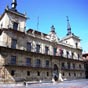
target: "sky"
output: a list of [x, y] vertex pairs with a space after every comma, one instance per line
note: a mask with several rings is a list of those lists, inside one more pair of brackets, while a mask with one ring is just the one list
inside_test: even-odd
[[[71, 31], [76, 35], [80, 37], [81, 41], [81, 45], [83, 50], [83, 52], [88, 52], [88, 0], [17, 0], [17, 10], [22, 13], [26, 13], [26, 14], [29, 19], [27, 19], [26, 23], [26, 27], [27, 29], [31, 28], [47, 34], [49, 33], [51, 28], [49, 28], [53, 25], [55, 26], [55, 30], [59, 38], [61, 39], [66, 36], [67, 32], [67, 21], [66, 16], [70, 17], [69, 18], [70, 23], [71, 27]], [[8, 4], [9, 8], [11, 8], [11, 6], [12, 0], [0, 0], [0, 15], [4, 12], [4, 8], [5, 9]], [[39, 21], [38, 30], [37, 28], [37, 24]]]

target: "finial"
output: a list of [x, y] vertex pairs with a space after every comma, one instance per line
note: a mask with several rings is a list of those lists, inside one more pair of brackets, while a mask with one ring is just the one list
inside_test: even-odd
[[66, 15], [67, 19], [67, 35], [70, 35], [71, 33], [71, 27], [69, 21], [69, 17], [67, 16]]
[[69, 22], [69, 18], [70, 17], [66, 16], [67, 18], [68, 23]]
[[51, 27], [51, 32], [55, 32], [55, 28], [53, 24]]
[[17, 1], [15, 0], [13, 0], [11, 6], [12, 4], [12, 9], [16, 11]]

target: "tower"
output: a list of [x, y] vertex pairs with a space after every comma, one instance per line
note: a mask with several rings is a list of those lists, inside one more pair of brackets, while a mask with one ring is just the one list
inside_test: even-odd
[[48, 37], [50, 41], [57, 42], [59, 42], [59, 38], [57, 36], [57, 34], [56, 34], [54, 25], [52, 25], [51, 28], [51, 30], [47, 37]]
[[11, 6], [12, 4], [12, 8], [15, 12], [16, 11], [17, 1], [15, 0], [13, 0]]
[[70, 35], [71, 33], [71, 26], [70, 25], [68, 16], [66, 16], [67, 18], [67, 35]]
[[25, 32], [26, 24], [26, 22], [27, 18], [25, 14], [18, 12], [16, 8], [17, 6], [17, 1], [16, 0], [12, 0], [11, 7], [10, 9], [8, 6], [7, 6], [5, 10], [0, 19], [0, 27], [7, 29], [9, 28], [17, 31]]
[[75, 48], [77, 48], [81, 49], [80, 46], [80, 38], [78, 36], [74, 35], [75, 34], [71, 32], [71, 26], [70, 25], [68, 16], [66, 16], [67, 18], [67, 33], [65, 37], [60, 41], [63, 42], [72, 46]]

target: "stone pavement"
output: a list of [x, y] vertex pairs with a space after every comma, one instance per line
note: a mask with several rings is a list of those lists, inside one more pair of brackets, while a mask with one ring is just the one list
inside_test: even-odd
[[81, 79], [77, 80], [65, 81], [64, 82], [56, 83], [48, 83], [50, 82], [46, 83], [29, 83], [29, 84], [25, 86], [21, 83], [22, 84], [0, 84], [0, 88], [88, 88], [88, 79]]

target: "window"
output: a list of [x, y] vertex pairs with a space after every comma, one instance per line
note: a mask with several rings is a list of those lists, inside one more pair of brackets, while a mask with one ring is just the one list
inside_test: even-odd
[[79, 64], [79, 68], [81, 69], [81, 64]]
[[78, 43], [75, 43], [77, 49], [78, 46]]
[[64, 61], [62, 64], [62, 68], [66, 67], [65, 66]]
[[18, 23], [14, 22], [13, 25], [13, 29], [16, 30], [18, 29]]
[[26, 58], [26, 64], [27, 66], [31, 66], [31, 58]]
[[71, 76], [70, 72], [69, 75], [70, 76]]
[[40, 67], [41, 63], [40, 59], [37, 59], [35, 65], [36, 63], [36, 67]]
[[10, 64], [15, 65], [16, 63], [16, 56], [11, 56], [11, 60]]
[[74, 55], [73, 51], [72, 54], [72, 60], [74, 56]]
[[11, 70], [11, 75], [14, 76], [15, 74], [15, 70]]
[[49, 72], [47, 72], [47, 76], [49, 76]]
[[65, 73], [63, 71], [62, 76], [65, 76]]
[[76, 73], [74, 73], [74, 76], [76, 76]]
[[82, 73], [80, 73], [80, 77], [82, 77]]
[[70, 63], [69, 62], [67, 63], [68, 69], [70, 69]]
[[57, 52], [57, 48], [53, 48], [53, 55], [55, 56]]
[[63, 56], [63, 51], [64, 50], [60, 49], [60, 56]]
[[38, 70], [37, 75], [38, 76], [40, 76], [40, 72]]
[[12, 39], [11, 48], [16, 49], [17, 40], [16, 39]]
[[36, 46], [36, 53], [39, 53], [40, 51], [40, 45], [38, 43]]
[[73, 69], [75, 69], [75, 64], [73, 64]]
[[68, 59], [69, 54], [68, 50], [67, 52], [66, 50], [67, 57]]
[[46, 46], [45, 47], [45, 54], [49, 54], [48, 53], [49, 48]]
[[27, 76], [30, 76], [30, 71], [27, 71]]
[[46, 67], [49, 67], [49, 62], [50, 61], [46, 60]]
[[78, 53], [78, 59], [80, 59], [80, 55]]
[[31, 43], [27, 42], [27, 51], [31, 51]]

